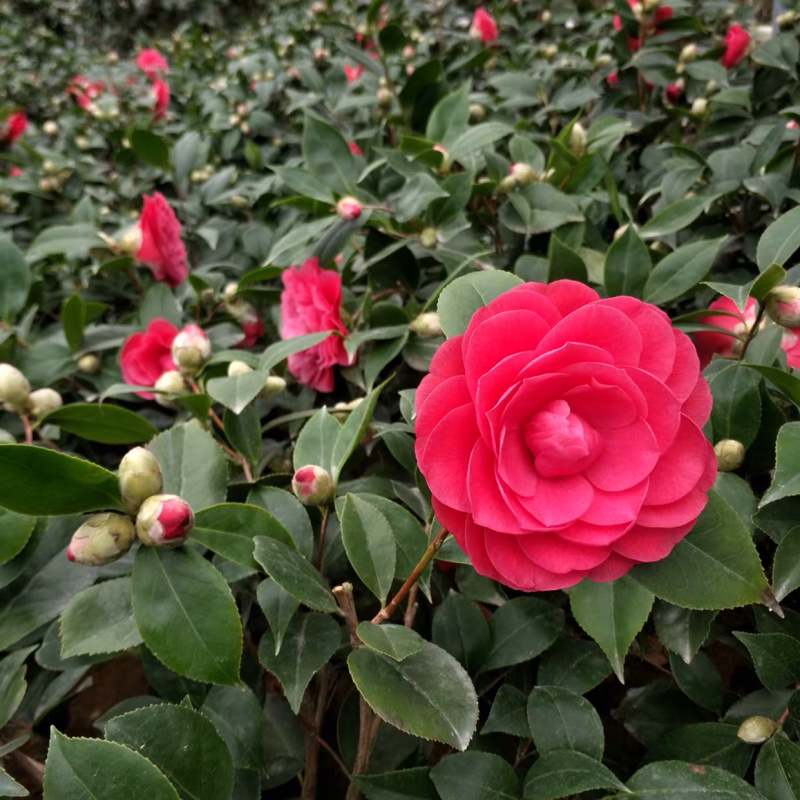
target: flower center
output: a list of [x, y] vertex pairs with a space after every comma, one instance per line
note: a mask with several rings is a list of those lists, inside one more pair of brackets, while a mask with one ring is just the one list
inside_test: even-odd
[[535, 460], [535, 468], [541, 475], [549, 477], [575, 474], [587, 468], [599, 454], [602, 447], [601, 437], [586, 421], [572, 411], [566, 400], [556, 400], [550, 402], [535, 413], [524, 429], [523, 435], [526, 443]]

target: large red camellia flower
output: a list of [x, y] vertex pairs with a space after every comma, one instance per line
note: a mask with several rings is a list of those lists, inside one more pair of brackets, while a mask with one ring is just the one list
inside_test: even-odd
[[482, 7], [478, 7], [474, 14], [469, 31], [470, 37], [485, 43], [491, 42], [497, 39], [498, 31], [496, 22], [492, 16]]
[[[123, 378], [127, 384], [153, 386], [163, 373], [177, 368], [171, 354], [171, 346], [179, 330], [165, 318], [155, 318], [149, 322], [145, 332], [136, 332], [126, 339], [120, 353], [120, 365]], [[136, 395], [151, 400], [155, 396], [153, 392], [137, 391]]]
[[725, 46], [725, 50], [720, 60], [722, 64], [725, 68], [731, 68], [740, 62], [746, 54], [750, 41], [750, 36], [746, 30], [737, 24], [732, 24], [727, 30], [724, 41]]
[[416, 452], [419, 466], [429, 485], [437, 518], [454, 536], [478, 572], [518, 590], [551, 590], [571, 586], [585, 577], [604, 582], [622, 576], [634, 563], [660, 560], [689, 531], [703, 506], [717, 470], [712, 448], [700, 430], [711, 410], [711, 397], [690, 338], [671, 327], [668, 316], [654, 306], [627, 296], [603, 299], [583, 284], [563, 279], [550, 284], [525, 283], [501, 295], [473, 315], [465, 333], [448, 339], [437, 351], [416, 394]]
[[186, 263], [186, 251], [181, 238], [181, 227], [174, 212], [165, 197], [157, 191], [151, 196], [143, 195], [144, 206], [138, 224], [141, 240], [134, 256], [149, 267], [156, 280], [162, 281], [171, 287], [176, 287], [182, 282], [188, 273], [188, 267]]
[[[315, 256], [304, 261], [300, 267], [291, 267], [284, 270], [281, 277], [284, 287], [280, 302], [281, 335], [284, 339], [318, 331], [333, 330], [346, 334], [340, 311], [341, 297], [341, 279], [337, 271], [321, 269]], [[289, 371], [302, 383], [322, 392], [330, 392], [333, 388], [333, 366], [337, 364], [346, 365], [352, 363], [345, 350], [342, 337], [333, 333], [317, 345], [289, 356], [287, 362]]]
[[[737, 336], [714, 331], [700, 331], [692, 334], [703, 369], [710, 361], [713, 355], [729, 356], [736, 355], [736, 348], [742, 346], [740, 337], [747, 334], [755, 323], [756, 315], [756, 302], [754, 298], [748, 298], [744, 312], [740, 312], [732, 300], [723, 296], [709, 304], [709, 310], [729, 312], [725, 314], [712, 314], [698, 319], [697, 321], [730, 331]], [[781, 346], [786, 354], [787, 364], [794, 368], [800, 368], [800, 328], [783, 328]]]
[[147, 48], [140, 51], [136, 58], [136, 64], [151, 80], [166, 74], [169, 70], [168, 62], [158, 51], [152, 48]]

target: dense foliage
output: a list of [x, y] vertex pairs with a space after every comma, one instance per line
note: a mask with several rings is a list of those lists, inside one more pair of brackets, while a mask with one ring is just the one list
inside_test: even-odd
[[573, 4], [407, 2], [242, 4], [238, 3], [28, 1], [0, 10], [0, 426], [0, 796], [217, 800], [299, 797], [437, 798], [702, 797], [781, 800], [800, 797], [800, 608], [800, 379], [798, 291], [800, 279], [800, 22], [787, 10], [772, 29], [724, 1]]

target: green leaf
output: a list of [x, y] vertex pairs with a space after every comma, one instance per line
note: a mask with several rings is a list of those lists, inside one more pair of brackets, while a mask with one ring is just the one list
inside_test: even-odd
[[564, 620], [563, 611], [544, 601], [533, 597], [517, 597], [504, 604], [492, 616], [489, 621], [491, 647], [481, 666], [481, 672], [500, 668], [530, 660], [543, 652], [554, 643], [563, 628]]
[[800, 641], [791, 636], [781, 633], [754, 634], [734, 632], [735, 636], [746, 646], [753, 660], [757, 676], [764, 686], [773, 691], [800, 681]]
[[735, 439], [742, 442], [746, 449], [753, 443], [758, 432], [761, 420], [760, 375], [753, 370], [741, 367], [740, 362], [731, 362], [730, 366], [724, 368], [709, 377], [708, 382], [714, 400], [711, 415], [711, 423], [715, 441], [722, 439]]
[[74, 225], [55, 226], [47, 229], [40, 233], [29, 247], [27, 252], [29, 256], [40, 256], [63, 255], [68, 259], [88, 257], [90, 249], [106, 246], [100, 238], [94, 226], [82, 224]]
[[263, 742], [265, 755], [262, 788], [281, 785], [292, 779], [302, 768], [304, 756], [304, 732], [298, 717], [294, 715], [285, 697], [279, 691], [266, 693], [263, 710], [266, 732]]
[[146, 163], [166, 171], [170, 171], [171, 167], [170, 160], [170, 148], [164, 138], [146, 129], [134, 129], [129, 136], [132, 150]]
[[289, 546], [294, 548], [294, 542], [285, 527], [271, 514], [258, 506], [239, 503], [222, 503], [198, 511], [195, 517], [195, 526], [192, 532], [192, 540], [198, 542], [218, 554], [234, 562], [253, 569], [258, 569], [258, 563], [253, 556], [254, 540], [255, 536], [265, 536], [279, 540]]
[[483, 305], [487, 305], [496, 297], [506, 291], [522, 283], [521, 279], [510, 273], [499, 271], [484, 271], [460, 277], [453, 281], [441, 292], [438, 302], [438, 311], [442, 328], [446, 336], [451, 337], [464, 332], [474, 312]]
[[588, 281], [586, 266], [581, 257], [572, 249], [561, 241], [554, 232], [550, 237], [548, 249], [548, 269], [547, 278], [548, 282], [563, 279], [569, 279], [584, 282]]
[[434, 643], [445, 650], [456, 659], [470, 672], [476, 671], [489, 651], [490, 643], [489, 625], [475, 602], [464, 595], [450, 590], [442, 603], [434, 609], [431, 639]]
[[0, 727], [4, 727], [11, 718], [23, 700], [27, 687], [27, 683], [25, 679], [27, 668], [25, 664], [26, 658], [37, 648], [29, 647], [12, 652], [0, 661]]
[[657, 239], [682, 230], [692, 224], [703, 212], [704, 208], [712, 202], [716, 196], [694, 197], [678, 200], [668, 205], [652, 217], [640, 230], [641, 239]]
[[7, 320], [12, 320], [25, 304], [31, 284], [31, 272], [23, 255], [15, 245], [10, 235], [4, 233], [0, 238], [0, 318]]
[[651, 751], [652, 760], [679, 760], [702, 765], [707, 764], [724, 769], [742, 777], [747, 773], [754, 748], [738, 738], [738, 724], [710, 722], [686, 725], [666, 733], [656, 744]]
[[195, 550], [187, 547], [174, 550], [141, 547], [136, 554], [132, 577], [132, 599], [134, 618], [145, 643], [157, 658], [174, 672], [194, 680], [229, 685], [239, 685], [239, 666], [242, 648], [242, 634], [239, 614], [228, 584], [216, 568]]
[[708, 502], [690, 533], [677, 543], [670, 554], [659, 562], [636, 565], [629, 574], [658, 597], [681, 607], [702, 610], [712, 610], [739, 606], [761, 602], [763, 592], [769, 587], [756, 550], [748, 532], [737, 513], [711, 489], [708, 494]]
[[667, 797], [671, 800], [693, 800], [706, 797], [718, 800], [764, 800], [760, 793], [744, 781], [728, 772], [712, 766], [697, 766], [686, 762], [664, 761], [649, 764], [638, 771], [627, 783], [627, 788], [632, 794], [614, 795], [627, 800], [653, 800]]
[[0, 767], [0, 792], [3, 797], [24, 797], [29, 795], [29, 791], [19, 784], [14, 780]]
[[238, 415], [226, 409], [223, 416], [223, 426], [226, 437], [234, 449], [246, 458], [251, 465], [256, 465], [258, 461], [262, 438], [260, 417], [254, 404], [250, 404]]
[[391, 528], [387, 519], [378, 509], [354, 494], [348, 494], [337, 508], [341, 531], [342, 541], [349, 560], [358, 575], [370, 591], [376, 596], [383, 606], [392, 584], [395, 572], [396, 548]]
[[302, 146], [304, 159], [311, 172], [333, 191], [340, 194], [351, 194], [355, 186], [357, 175], [357, 166], [347, 143], [338, 131], [326, 122], [310, 114], [306, 114], [303, 133]]
[[332, 465], [332, 477], [336, 483], [342, 470], [358, 444], [371, 421], [374, 409], [379, 395], [385, 384], [382, 384], [368, 394], [356, 408], [350, 412], [345, 422], [342, 426], [333, 448], [331, 459]]
[[768, 226], [760, 238], [757, 246], [756, 259], [759, 270], [763, 271], [773, 263], [783, 266], [800, 246], [800, 207], [796, 207], [782, 215], [774, 222]]
[[[763, 507], [778, 500], [800, 494], [800, 422], [790, 422], [783, 425], [779, 430], [776, 444], [776, 462], [775, 473], [771, 484], [761, 501], [759, 507]], [[0, 446], [0, 453], [2, 453], [2, 446]]]
[[40, 424], [53, 424], [68, 432], [87, 440], [107, 444], [122, 444], [146, 442], [158, 434], [158, 429], [142, 416], [122, 407], [108, 404], [84, 403], [74, 403], [56, 409], [41, 419]]
[[264, 720], [260, 703], [251, 689], [216, 686], [211, 688], [200, 710], [213, 724], [219, 734], [227, 745], [234, 767], [238, 769], [260, 770], [264, 762], [263, 744], [265, 733]]
[[602, 758], [604, 747], [604, 737], [603, 726], [598, 714], [590, 702], [579, 695], [559, 687], [537, 686], [529, 695], [527, 707], [528, 719], [535, 745], [540, 755], [544, 755], [550, 751], [567, 749], [580, 752], [598, 760]]
[[561, 639], [542, 656], [537, 677], [537, 684], [561, 687], [579, 694], [584, 694], [602, 682], [613, 671], [610, 663], [595, 641], [566, 636]]
[[669, 654], [670, 669], [679, 688], [697, 705], [719, 715], [721, 714], [724, 700], [724, 690], [721, 677], [713, 661], [704, 652], [698, 652], [689, 664], [673, 653]]
[[260, 536], [255, 538], [255, 559], [276, 583], [302, 603], [316, 610], [334, 613], [338, 612], [338, 605], [319, 572], [294, 548], [278, 540]]
[[708, 636], [712, 622], [716, 616], [717, 611], [699, 611], [683, 608], [660, 600], [654, 605], [653, 616], [657, 636], [665, 647], [681, 656], [686, 663], [690, 663], [692, 659]]
[[257, 600], [266, 618], [274, 638], [276, 656], [280, 651], [282, 641], [288, 626], [301, 603], [272, 579], [266, 578], [260, 582], [257, 588]]
[[353, 783], [361, 789], [369, 800], [441, 800], [429, 777], [429, 770], [426, 766], [373, 775], [353, 775]]
[[60, 622], [61, 658], [69, 658], [73, 656], [119, 652], [141, 644], [142, 640], [134, 620], [131, 599], [131, 578], [123, 577], [94, 585], [75, 595], [62, 612]]
[[468, 675], [453, 657], [429, 642], [424, 642], [422, 649], [399, 662], [365, 647], [356, 648], [348, 658], [348, 668], [358, 690], [378, 716], [406, 733], [450, 744], [458, 750], [465, 750], [474, 732], [478, 718], [478, 706], [477, 695]]
[[35, 517], [23, 515], [0, 509], [0, 564], [8, 562], [21, 552], [31, 537], [37, 521]]
[[301, 504], [294, 495], [287, 491], [272, 486], [253, 486], [247, 498], [247, 504], [260, 506], [278, 519], [291, 536], [298, 551], [307, 559], [311, 559], [314, 545], [314, 534], [308, 514], [307, 508]]
[[262, 353], [258, 365], [259, 370], [268, 371], [291, 355], [314, 346], [328, 337], [333, 331], [322, 331], [302, 335], [279, 341], [271, 345]]
[[178, 425], [158, 435], [152, 442], [149, 448], [156, 458], [163, 473], [164, 493], [178, 494], [196, 511], [225, 501], [228, 469], [224, 453], [212, 437], [196, 421]]
[[268, 371], [260, 369], [234, 376], [212, 378], [206, 382], [206, 391], [215, 400], [237, 415], [241, 413], [258, 395], [263, 388], [268, 376]]
[[486, 752], [469, 751], [448, 756], [439, 762], [430, 772], [430, 777], [442, 800], [517, 800], [520, 796], [519, 782], [512, 766], [504, 759], [497, 755]]
[[577, 622], [599, 645], [609, 660], [619, 680], [624, 683], [624, 662], [629, 646], [648, 618], [654, 599], [653, 594], [626, 575], [614, 581], [600, 583], [585, 579], [569, 590], [571, 608]]
[[62, 305], [61, 314], [61, 321], [65, 336], [70, 349], [74, 352], [79, 349], [83, 336], [84, 329], [86, 321], [86, 307], [84, 302], [80, 295], [76, 293], [67, 298]]
[[305, 424], [296, 441], [293, 456], [293, 464], [295, 470], [307, 465], [316, 465], [331, 473], [333, 469], [333, 454], [341, 432], [341, 424], [323, 407], [316, 412]]
[[469, 167], [468, 157], [477, 151], [513, 133], [513, 128], [506, 123], [498, 122], [486, 122], [476, 125], [470, 126], [454, 143], [449, 153], [451, 162], [461, 162]]
[[791, 529], [781, 540], [775, 552], [772, 577], [773, 583], [773, 592], [778, 603], [800, 586], [800, 525]]
[[764, 299], [770, 290], [784, 281], [787, 274], [783, 267], [775, 263], [768, 265], [762, 272], [752, 283], [749, 290], [749, 295], [760, 302]]
[[523, 796], [525, 800], [558, 800], [569, 795], [575, 795], [599, 789], [615, 789], [623, 793], [627, 792], [624, 786], [608, 768], [598, 761], [580, 752], [573, 750], [554, 750], [540, 757], [531, 768], [526, 776]]
[[106, 739], [126, 746], [148, 759], [170, 780], [183, 800], [217, 800], [228, 797], [233, 787], [233, 765], [226, 745], [209, 720], [201, 714], [183, 705], [158, 704], [139, 709], [110, 719], [105, 728]]
[[718, 250], [726, 237], [716, 239], [699, 241], [684, 245], [671, 252], [657, 264], [647, 278], [642, 296], [645, 301], [658, 305], [664, 304], [679, 297], [691, 289], [703, 279], [711, 269]]
[[410, 177], [403, 188], [399, 193], [393, 204], [394, 217], [400, 222], [405, 223], [420, 215], [437, 199], [449, 197], [448, 193], [442, 189], [433, 177], [425, 173], [419, 173]]
[[357, 631], [359, 637], [366, 646], [395, 660], [400, 661], [417, 652], [421, 649], [424, 641], [420, 635], [411, 629], [402, 625], [386, 624], [379, 625], [366, 621], [359, 624]]
[[797, 800], [800, 796], [800, 748], [779, 732], [761, 747], [756, 761], [754, 777], [756, 788], [767, 798], [774, 798], [778, 800]]
[[527, 714], [527, 694], [505, 682], [500, 688], [495, 696], [491, 705], [489, 716], [481, 730], [481, 734], [496, 733], [505, 733], [527, 739], [531, 738], [531, 734]]
[[439, 143], [449, 150], [467, 126], [469, 117], [469, 82], [465, 82], [459, 89], [445, 96], [434, 107], [427, 121], [425, 136], [430, 141]]
[[261, 663], [280, 680], [286, 697], [294, 713], [298, 713], [306, 687], [315, 673], [330, 659], [341, 643], [341, 629], [332, 617], [324, 614], [312, 613], [304, 613], [295, 616], [289, 624], [279, 653], [275, 654], [275, 642], [271, 631], [265, 631], [259, 644], [258, 656]]
[[139, 753], [121, 745], [103, 740], [82, 738], [68, 739], [52, 726], [44, 777], [44, 790], [49, 800], [119, 800], [122, 796], [128, 800], [178, 800], [179, 796], [168, 780], [152, 762]]
[[305, 170], [288, 166], [268, 165], [291, 190], [301, 195], [315, 199], [330, 206], [334, 205], [334, 196], [332, 191], [318, 178]]
[[604, 282], [608, 296], [623, 295], [631, 295], [640, 299], [650, 275], [651, 265], [650, 253], [632, 225], [628, 225], [623, 234], [611, 244], [606, 254], [604, 269]]
[[[99, 509], [123, 509], [116, 475], [91, 462], [41, 447], [19, 444], [0, 444], [0, 506], [15, 512], [34, 516], [45, 515], [63, 515]], [[31, 482], [31, 476], [35, 476], [35, 482]]]

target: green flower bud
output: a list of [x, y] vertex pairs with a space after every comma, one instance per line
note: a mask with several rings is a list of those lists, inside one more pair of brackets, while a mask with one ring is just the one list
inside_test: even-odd
[[120, 462], [118, 473], [120, 491], [125, 508], [129, 513], [134, 514], [138, 511], [142, 503], [149, 497], [161, 493], [163, 486], [163, 476], [157, 460], [151, 452], [142, 447], [136, 447], [129, 451]]
[[761, 744], [767, 741], [780, 729], [780, 725], [776, 722], [764, 716], [756, 715], [745, 719], [741, 724], [737, 733], [739, 739], [749, 744]]
[[91, 515], [74, 534], [67, 549], [67, 558], [77, 563], [95, 566], [100, 566], [113, 562], [125, 554], [130, 548], [135, 538], [135, 532], [132, 520], [127, 515], [108, 512]]
[[95, 354], [89, 353], [81, 357], [78, 361], [78, 367], [80, 371], [90, 375], [95, 374], [100, 370], [101, 364], [100, 359]]
[[232, 377], [242, 375], [254, 370], [247, 363], [237, 360], [233, 361], [229, 362], [227, 370], [227, 375]]
[[431, 227], [425, 227], [420, 234], [420, 244], [427, 249], [433, 249], [437, 244], [437, 232], [435, 228]]
[[180, 330], [173, 340], [171, 347], [171, 354], [173, 360], [179, 368], [180, 372], [185, 375], [194, 375], [205, 363], [211, 355], [211, 345], [204, 331], [197, 324], [189, 324]]
[[183, 377], [179, 371], [175, 370], [170, 370], [162, 374], [154, 384], [154, 388], [166, 394], [158, 393], [155, 394], [155, 399], [158, 404], [168, 408], [173, 408], [177, 406], [174, 402], [174, 396], [186, 393], [187, 387]]
[[784, 327], [792, 328], [800, 326], [800, 288], [792, 286], [779, 286], [772, 289], [765, 298], [765, 309], [768, 316], [775, 322]]
[[38, 418], [42, 417], [63, 405], [63, 400], [60, 394], [56, 391], [50, 388], [44, 388], [33, 391], [29, 396], [28, 401], [28, 406], [31, 416]]
[[436, 312], [424, 312], [417, 316], [410, 324], [410, 330], [424, 337], [432, 337], [441, 335], [443, 333], [438, 313]]
[[722, 439], [714, 446], [714, 450], [716, 457], [718, 470], [722, 472], [732, 472], [739, 468], [742, 464], [745, 456], [745, 448], [741, 442], [733, 439]]
[[569, 143], [570, 150], [577, 156], [583, 156], [586, 151], [587, 136], [585, 128], [577, 121], [573, 126], [570, 132]]
[[287, 385], [285, 379], [279, 376], [273, 375], [269, 375], [266, 380], [263, 387], [259, 393], [259, 396], [265, 399], [269, 399], [283, 392]]
[[25, 410], [31, 390], [29, 382], [18, 369], [7, 363], [0, 363], [0, 401], [14, 410]]

